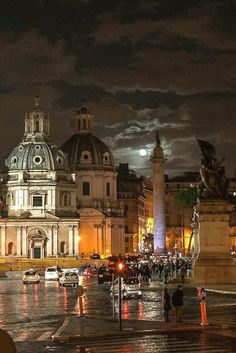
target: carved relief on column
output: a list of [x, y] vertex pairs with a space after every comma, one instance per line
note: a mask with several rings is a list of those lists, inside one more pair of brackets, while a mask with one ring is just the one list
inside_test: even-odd
[[21, 256], [22, 254], [22, 227], [17, 227], [16, 229], [17, 233], [16, 250], [17, 256]]
[[1, 226], [1, 255], [4, 256], [6, 255], [6, 226], [4, 225], [5, 226]]

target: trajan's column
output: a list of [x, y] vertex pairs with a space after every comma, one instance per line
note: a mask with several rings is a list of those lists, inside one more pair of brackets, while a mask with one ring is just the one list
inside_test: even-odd
[[157, 130], [156, 135], [156, 145], [153, 151], [153, 154], [151, 158], [151, 161], [153, 165], [153, 206], [154, 228], [154, 254], [159, 255], [165, 253], [166, 229], [166, 225], [165, 202], [165, 185], [164, 166], [165, 160], [159, 137], [159, 133]]

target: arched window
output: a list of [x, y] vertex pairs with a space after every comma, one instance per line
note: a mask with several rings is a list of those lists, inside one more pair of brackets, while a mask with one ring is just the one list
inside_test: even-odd
[[82, 187], [82, 192], [83, 196], [89, 196], [90, 194], [90, 183], [88, 182], [83, 182]]
[[60, 251], [61, 253], [65, 253], [66, 251], [66, 245], [65, 241], [62, 241], [60, 244]]
[[9, 242], [8, 245], [8, 255], [12, 255], [13, 253], [13, 245], [14, 247], [13, 242]]
[[78, 123], [78, 130], [82, 129], [81, 128], [81, 122], [79, 118]]
[[86, 119], [83, 119], [83, 129], [86, 129]]
[[106, 196], [111, 196], [111, 185], [108, 181], [108, 183], [106, 183]]

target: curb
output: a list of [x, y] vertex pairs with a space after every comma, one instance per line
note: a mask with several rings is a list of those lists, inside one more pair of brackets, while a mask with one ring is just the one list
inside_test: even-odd
[[183, 327], [163, 328], [142, 330], [122, 329], [124, 330], [111, 333], [90, 333], [79, 335], [71, 335], [65, 336], [61, 335], [62, 331], [68, 326], [69, 320], [66, 319], [62, 326], [59, 329], [52, 337], [52, 341], [62, 342], [75, 341], [79, 342], [94, 339], [98, 340], [102, 340], [106, 338], [129, 337], [142, 336], [158, 334], [169, 334], [185, 332], [196, 332], [216, 330], [223, 330], [222, 325], [211, 325], [205, 326], [187, 327], [189, 328]]

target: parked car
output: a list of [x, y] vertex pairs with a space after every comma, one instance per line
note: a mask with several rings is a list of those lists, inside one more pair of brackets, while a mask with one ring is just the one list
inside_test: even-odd
[[25, 271], [23, 275], [23, 284], [35, 283], [39, 283], [40, 281], [40, 277], [38, 273], [36, 273], [38, 272], [32, 269], [28, 269], [30, 270]]
[[68, 286], [66, 285], [73, 286], [78, 286], [79, 282], [79, 278], [78, 274], [74, 271], [65, 271], [67, 272], [63, 272], [62, 276], [59, 279], [60, 286]]
[[96, 259], [94, 260], [99, 259], [100, 259], [100, 255], [96, 253], [94, 253], [90, 255], [90, 259]]
[[89, 267], [88, 268], [87, 267], [83, 273], [84, 276], [92, 277], [96, 277], [98, 274], [98, 273], [97, 269]]
[[[133, 277], [123, 278], [122, 276], [121, 281], [121, 289], [122, 297], [123, 299], [132, 298], [142, 298], [142, 291], [140, 287], [140, 282], [137, 277]], [[119, 278], [117, 278], [114, 282], [114, 296], [116, 297], [118, 296], [119, 286], [119, 282], [118, 284]], [[113, 286], [111, 286], [110, 290], [110, 294], [112, 297], [113, 293]]]
[[52, 266], [54, 267], [50, 267], [46, 268], [45, 273], [45, 280], [59, 280], [60, 276], [61, 278], [62, 273], [57, 266]]

